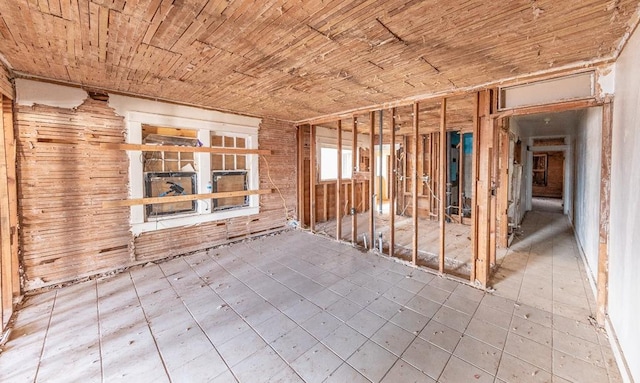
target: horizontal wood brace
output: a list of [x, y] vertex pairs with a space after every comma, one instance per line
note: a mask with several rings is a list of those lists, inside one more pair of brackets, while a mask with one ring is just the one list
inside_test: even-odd
[[163, 151], [164, 152], [197, 152], [219, 154], [247, 154], [268, 155], [272, 154], [272, 150], [262, 149], [230, 148], [202, 147], [177, 146], [157, 145], [131, 144], [101, 143], [100, 148], [104, 149], [125, 150], [132, 151], [155, 152]]
[[252, 195], [270, 194], [274, 191], [271, 189], [263, 189], [259, 190], [250, 190], [242, 191], [224, 192], [200, 194], [183, 195], [177, 196], [155, 197], [121, 200], [104, 201], [102, 205], [103, 208], [119, 207], [127, 206], [172, 203], [199, 200], [218, 198], [228, 198]]

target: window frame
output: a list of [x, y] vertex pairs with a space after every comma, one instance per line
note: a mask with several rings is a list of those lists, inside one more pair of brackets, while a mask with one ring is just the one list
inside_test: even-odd
[[[258, 149], [258, 141], [259, 119], [253, 127], [249, 124], [237, 124], [184, 117], [132, 111], [126, 113], [127, 137], [127, 143], [142, 144], [142, 125], [151, 125], [182, 129], [191, 129], [197, 131], [197, 137], [204, 147], [211, 147], [211, 132], [245, 138], [246, 149]], [[249, 195], [249, 206], [231, 209], [214, 211], [211, 199], [196, 200], [196, 211], [155, 217], [147, 217], [145, 205], [135, 205], [130, 208], [130, 220], [132, 232], [136, 235], [165, 228], [177, 227], [257, 214], [259, 213], [259, 195]], [[141, 151], [129, 151], [129, 170], [130, 198], [143, 198], [145, 194], [144, 173]], [[197, 152], [193, 154], [196, 170], [196, 194], [202, 194], [210, 193], [212, 182], [211, 153], [203, 153]], [[246, 159], [247, 175], [247, 186], [249, 190], [259, 189], [259, 159], [257, 155], [247, 155]]]
[[[347, 148], [343, 147], [341, 153], [341, 180], [351, 180], [354, 171], [351, 167], [352, 163], [350, 158], [347, 162], [345, 156], [346, 153], [350, 153], [352, 157], [353, 155], [351, 147]], [[336, 150], [335, 157], [337, 157], [337, 144], [321, 143], [318, 151], [319, 161], [319, 171], [318, 176], [320, 182], [335, 181], [337, 180], [337, 177], [327, 178], [323, 178], [322, 172], [323, 166], [323, 157], [322, 153], [323, 149], [331, 149]], [[351, 169], [350, 175], [345, 177], [345, 169]]]

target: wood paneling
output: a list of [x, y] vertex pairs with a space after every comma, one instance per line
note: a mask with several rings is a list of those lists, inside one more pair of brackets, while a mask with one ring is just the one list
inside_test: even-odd
[[17, 111], [18, 178], [22, 235], [20, 246], [27, 289], [114, 270], [134, 264], [205, 249], [231, 241], [280, 229], [286, 225], [286, 219], [294, 217], [296, 206], [296, 165], [295, 161], [296, 145], [295, 127], [290, 124], [270, 119], [263, 120], [258, 135], [259, 147], [271, 153], [260, 157], [260, 189], [274, 189], [273, 193], [260, 196], [260, 214], [183, 227], [148, 232], [134, 238], [129, 230], [129, 207], [103, 208], [103, 202], [109, 200], [124, 200], [128, 198], [128, 158], [125, 150], [100, 149], [102, 143], [119, 144], [124, 142], [124, 122], [106, 103], [90, 99], [75, 110], [41, 106], [28, 107], [20, 106]]
[[280, 0], [254, 1], [185, 0], [62, 1], [0, 0], [0, 51], [17, 71], [67, 82], [249, 114], [296, 120], [367, 106], [393, 102], [401, 98], [453, 91], [566, 66], [581, 67], [588, 61], [604, 61], [615, 57], [626, 33], [634, 28], [638, 3], [632, 0], [583, 0], [519, 2], [489, 2], [478, 0], [455, 0], [446, 2], [397, 0], [356, 2], [310, 0], [300, 4]]

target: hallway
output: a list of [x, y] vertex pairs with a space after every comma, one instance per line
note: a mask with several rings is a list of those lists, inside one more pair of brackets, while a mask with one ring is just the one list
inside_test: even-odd
[[567, 217], [558, 212], [561, 200], [543, 201], [534, 204], [534, 209], [526, 214], [520, 233], [504, 256], [498, 259], [499, 266], [492, 279], [495, 294], [518, 302], [516, 310], [529, 313], [519, 317], [514, 315], [511, 327], [526, 327], [524, 338], [519, 338], [518, 344], [529, 351], [525, 355], [529, 362], [571, 381], [606, 381], [607, 371], [613, 381], [620, 378], [606, 333], [595, 326], [595, 300], [571, 225]]

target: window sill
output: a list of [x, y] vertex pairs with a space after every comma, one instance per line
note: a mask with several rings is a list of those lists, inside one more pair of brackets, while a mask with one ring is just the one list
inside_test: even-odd
[[178, 216], [152, 218], [147, 222], [131, 223], [131, 230], [134, 236], [147, 232], [151, 232], [164, 229], [181, 227], [195, 225], [238, 217], [245, 216], [254, 215], [259, 213], [259, 207], [246, 207], [208, 213], [202, 213], [182, 214]]

